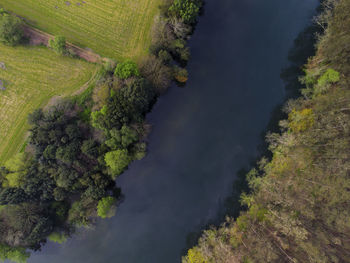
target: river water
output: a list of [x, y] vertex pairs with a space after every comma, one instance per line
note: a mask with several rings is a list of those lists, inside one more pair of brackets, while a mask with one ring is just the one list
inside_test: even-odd
[[158, 102], [147, 119], [153, 126], [153, 130], [149, 137], [149, 153], [145, 159], [135, 162], [117, 181], [125, 196], [125, 200], [118, 208], [116, 216], [110, 219], [99, 221], [94, 229], [82, 232], [62, 245], [49, 243], [39, 252], [33, 253], [29, 263], [171, 263], [179, 262], [188, 236], [191, 232], [197, 232], [208, 222], [215, 219], [223, 207], [224, 200], [230, 193], [238, 170], [249, 166], [249, 161], [257, 156], [257, 147], [261, 141], [261, 134], [269, 121], [272, 110], [283, 101], [285, 93], [283, 84], [279, 76], [282, 68], [287, 65], [287, 55], [297, 34], [308, 24], [317, 4], [318, 0], [207, 0], [204, 14], [191, 41], [192, 57], [188, 67], [190, 74], [190, 79], [186, 88], [173, 87]]

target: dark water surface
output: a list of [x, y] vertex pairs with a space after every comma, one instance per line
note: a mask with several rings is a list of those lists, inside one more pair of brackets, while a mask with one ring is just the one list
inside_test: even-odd
[[120, 205], [116, 216], [109, 220], [99, 221], [95, 229], [83, 232], [62, 245], [48, 243], [42, 251], [32, 255], [29, 263], [166, 263], [179, 262], [189, 233], [197, 231], [209, 221], [215, 219], [219, 211], [223, 209], [223, 201], [230, 193], [236, 172], [257, 155], [257, 145], [261, 142], [260, 135], [268, 123], [272, 109], [284, 99], [284, 88], [279, 76], [281, 70], [287, 63], [287, 55], [295, 37], [306, 26], [317, 4], [317, 0], [207, 0], [205, 12], [191, 41], [193, 55], [188, 68], [191, 78], [186, 88], [173, 88], [159, 101], [147, 119], [154, 126], [149, 138], [149, 153], [146, 158], [131, 165], [130, 169], [117, 180], [125, 196], [125, 201]]

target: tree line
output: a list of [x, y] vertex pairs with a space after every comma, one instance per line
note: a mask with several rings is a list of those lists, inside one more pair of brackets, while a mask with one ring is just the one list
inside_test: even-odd
[[271, 159], [264, 158], [246, 176], [251, 192], [242, 194], [240, 199], [243, 209], [238, 218], [228, 218], [226, 222], [219, 227], [205, 230], [196, 247], [191, 248], [183, 258], [183, 263], [276, 262], [350, 262], [350, 227], [349, 223], [350, 213], [349, 175], [350, 145], [350, 92], [349, 88], [350, 72], [349, 61], [350, 57], [349, 34], [350, 22], [349, 18], [350, 2], [346, 0], [327, 0], [322, 2], [323, 11], [314, 21], [324, 29], [324, 35], [318, 35], [317, 54], [310, 59], [304, 69], [305, 74], [299, 79], [304, 86], [301, 97], [287, 102], [284, 108], [288, 118], [280, 122], [281, 133], [271, 133], [266, 136], [272, 155]]
[[[153, 31], [153, 43], [150, 49], [151, 55], [143, 60], [139, 65], [129, 60], [118, 62], [108, 58], [103, 62], [93, 84], [79, 96], [63, 99], [47, 109], [38, 109], [29, 115], [30, 133], [25, 149], [2, 165], [0, 169], [0, 260], [8, 259], [18, 262], [25, 262], [30, 250], [37, 250], [49, 240], [62, 243], [73, 234], [77, 226], [86, 226], [94, 222], [97, 217], [106, 218], [114, 215], [117, 204], [121, 199], [121, 190], [115, 185], [115, 179], [126, 169], [132, 161], [142, 159], [146, 154], [146, 138], [150, 129], [145, 120], [145, 115], [149, 112], [159, 96], [166, 91], [172, 81], [183, 83], [187, 82], [188, 74], [184, 67], [189, 58], [189, 51], [187, 41], [192, 33], [202, 5], [198, 0], [165, 1], [161, 8], [161, 16]], [[12, 46], [21, 44], [23, 39], [22, 20], [1, 10], [0, 15], [0, 42]], [[65, 38], [58, 36], [49, 41], [49, 47], [60, 55], [70, 55], [65, 48]]]

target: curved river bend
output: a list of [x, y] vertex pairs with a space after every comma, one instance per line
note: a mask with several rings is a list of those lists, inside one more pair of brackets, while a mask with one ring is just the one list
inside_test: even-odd
[[237, 172], [240, 168], [248, 166], [248, 161], [257, 155], [257, 145], [261, 142], [260, 135], [268, 123], [272, 109], [284, 99], [284, 88], [279, 76], [281, 70], [287, 63], [288, 51], [298, 33], [306, 26], [317, 4], [318, 0], [207, 0], [204, 14], [191, 41], [192, 57], [189, 65], [190, 79], [186, 88], [173, 88], [160, 99], [147, 120], [154, 126], [149, 139], [149, 152], [146, 158], [131, 165], [130, 169], [119, 178], [117, 182], [125, 196], [125, 201], [119, 206], [116, 217], [99, 222], [94, 230], [85, 231], [69, 240], [63, 245], [48, 243], [41, 252], [34, 253], [28, 262], [32, 263], [172, 263], [179, 262], [189, 233], [197, 231], [209, 221], [215, 219], [218, 213], [223, 207], [223, 201], [229, 194]]

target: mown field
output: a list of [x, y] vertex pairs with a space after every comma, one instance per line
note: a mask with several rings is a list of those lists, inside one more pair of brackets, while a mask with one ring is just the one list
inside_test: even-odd
[[74, 59], [57, 55], [50, 50], [44, 47], [10, 47], [0, 44], [0, 61], [5, 63], [6, 69], [0, 68], [0, 78], [4, 83], [7, 89], [4, 91], [0, 91], [0, 164], [19, 151], [23, 146], [28, 128], [27, 119], [28, 114], [35, 109], [46, 105], [51, 98], [58, 95], [66, 96], [75, 92], [92, 78], [96, 70], [96, 65], [78, 59]]
[[1, 0], [0, 5], [6, 9], [26, 18], [27, 22], [36, 27], [51, 34], [65, 36], [69, 42], [83, 47], [87, 47], [91, 49], [95, 52], [103, 56], [120, 60], [128, 58], [137, 60], [147, 52], [150, 42], [150, 32], [154, 19], [158, 12], [158, 7], [162, 0], [84, 0], [59, 0]]

